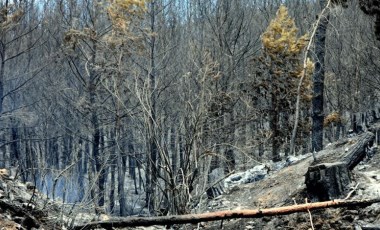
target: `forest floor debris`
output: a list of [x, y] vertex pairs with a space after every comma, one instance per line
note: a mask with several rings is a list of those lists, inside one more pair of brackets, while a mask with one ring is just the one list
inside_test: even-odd
[[[210, 212], [224, 210], [260, 209], [305, 203], [307, 196], [305, 192], [304, 176], [309, 166], [313, 161], [313, 157], [309, 154], [297, 160], [293, 161], [282, 169], [275, 170], [262, 166], [255, 167], [254, 174], [261, 175], [259, 179], [252, 183], [246, 183], [245, 178], [253, 173], [242, 172], [234, 174], [226, 178], [223, 184], [230, 180], [232, 184], [236, 181], [244, 181], [244, 183], [236, 183], [225, 193], [198, 206], [194, 213]], [[71, 219], [63, 215], [64, 205], [59, 202], [53, 202], [44, 195], [38, 192], [30, 183], [24, 184], [10, 177], [6, 170], [0, 170], [0, 226], [6, 229], [65, 229], [62, 224], [68, 224]], [[316, 210], [311, 212], [312, 223], [316, 229], [363, 229], [375, 226], [380, 226], [380, 204], [374, 204], [365, 208], [358, 209], [348, 208]], [[204, 223], [196, 225], [187, 225], [175, 226], [172, 228], [190, 229], [244, 229], [311, 229], [310, 217], [308, 213], [297, 213], [285, 216], [267, 217], [259, 219], [237, 219]], [[380, 197], [380, 153], [373, 153], [370, 159], [364, 159], [352, 172], [353, 182], [352, 186], [355, 190], [350, 198], [355, 200], [376, 198]], [[325, 150], [319, 153], [319, 157], [328, 157], [343, 152], [354, 144], [359, 136], [354, 136], [343, 142], [333, 143]], [[93, 220], [93, 215], [77, 215], [78, 220], [84, 222]], [[133, 229], [166, 229], [162, 226], [153, 226], [151, 227], [142, 227]]]
[[[298, 203], [297, 204], [305, 203], [307, 196], [305, 192], [304, 175], [306, 174], [308, 167], [313, 161], [313, 157], [309, 153], [308, 157], [278, 171], [271, 172], [269, 176], [255, 183], [238, 185], [227, 194], [223, 194], [215, 199], [209, 200], [204, 209], [198, 212], [207, 212], [223, 210], [246, 209], [277, 207]], [[373, 226], [380, 228], [380, 204], [374, 204], [362, 209], [352, 209], [348, 208], [317, 210], [311, 212], [314, 226], [315, 229], [364, 229]], [[222, 225], [221, 221], [205, 223], [201, 229], [219, 229], [223, 226], [224, 229], [311, 229], [309, 214], [305, 213], [290, 214], [286, 216], [268, 217], [253, 220], [243, 219], [224, 221]], [[353, 182], [351, 187], [353, 188], [358, 185], [350, 198], [359, 200], [363, 199], [380, 197], [380, 153], [377, 152], [372, 155], [370, 159], [364, 159], [352, 172]], [[359, 136], [354, 136], [346, 140], [333, 143], [325, 150], [318, 153], [319, 157], [336, 158], [339, 153], [342, 154], [349, 148], [356, 143]]]

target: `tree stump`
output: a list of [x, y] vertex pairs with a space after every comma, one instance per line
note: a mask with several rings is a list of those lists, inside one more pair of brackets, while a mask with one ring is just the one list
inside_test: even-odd
[[326, 163], [310, 166], [307, 172], [306, 177], [305, 183], [307, 188], [308, 193], [313, 200], [324, 201], [336, 199], [341, 197], [345, 194], [346, 190], [351, 181], [350, 172], [348, 168], [346, 163], [342, 162], [337, 162], [335, 163]]

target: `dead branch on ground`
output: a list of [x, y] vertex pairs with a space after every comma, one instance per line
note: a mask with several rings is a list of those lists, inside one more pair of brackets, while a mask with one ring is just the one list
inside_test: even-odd
[[312, 203], [308, 203], [296, 205], [264, 209], [248, 210], [232, 210], [212, 212], [208, 213], [180, 215], [151, 217], [132, 217], [114, 220], [94, 222], [83, 225], [78, 225], [71, 229], [76, 230], [85, 230], [99, 228], [110, 229], [126, 227], [161, 225], [186, 224], [191, 223], [193, 224], [203, 222], [221, 220], [240, 218], [260, 218], [266, 216], [286, 215], [299, 212], [307, 212], [312, 210], [329, 208], [350, 207], [365, 207], [375, 203], [380, 203], [380, 198], [375, 199], [357, 200], [344, 200], [342, 199], [330, 201]]

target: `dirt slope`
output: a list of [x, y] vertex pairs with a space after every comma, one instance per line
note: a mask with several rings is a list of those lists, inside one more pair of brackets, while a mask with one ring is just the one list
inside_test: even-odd
[[[307, 171], [309, 165], [313, 162], [313, 158], [310, 153], [308, 157], [298, 162], [279, 171], [273, 172], [267, 177], [259, 182], [237, 186], [227, 194], [222, 195], [209, 202], [207, 211], [235, 209], [251, 209], [275, 207], [297, 203], [304, 203], [307, 196], [305, 191], [304, 176]], [[329, 209], [317, 211], [313, 211], [311, 215], [315, 229], [356, 229], [365, 229], [369, 227], [377, 226], [380, 230], [380, 204], [374, 204], [364, 209], [356, 210], [351, 210], [343, 208], [339, 209]], [[353, 182], [352, 187], [359, 183], [356, 190], [353, 194], [352, 199], [375, 198], [380, 196], [380, 154], [376, 153], [371, 159], [366, 159], [352, 171]], [[310, 217], [308, 213], [276, 217], [247, 220], [236, 220], [226, 221], [222, 224], [224, 229], [311, 229], [311, 224]], [[359, 137], [357, 136], [329, 145], [323, 152], [318, 153], [318, 158], [335, 158], [346, 151], [354, 145]], [[207, 223], [203, 225], [203, 229], [220, 229], [222, 223]]]

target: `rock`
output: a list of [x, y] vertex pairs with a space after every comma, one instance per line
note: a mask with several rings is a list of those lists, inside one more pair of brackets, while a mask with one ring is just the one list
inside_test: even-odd
[[342, 219], [347, 221], [352, 222], [354, 219], [354, 217], [350, 215], [346, 215], [348, 216], [343, 216]]
[[0, 190], [4, 191], [5, 192], [6, 192], [8, 187], [6, 183], [2, 181], [0, 181]]
[[35, 209], [35, 205], [31, 204], [32, 203], [28, 203], [24, 202], [26, 203], [22, 203], [22, 207], [23, 207], [30, 210]]
[[356, 224], [354, 230], [362, 230], [361, 226], [357, 225]]
[[303, 154], [305, 155], [293, 156], [288, 156], [285, 160], [277, 162], [272, 162], [270, 163], [270, 167], [272, 171], [277, 171], [282, 169], [286, 167], [294, 164], [310, 156], [310, 154]]
[[267, 176], [268, 174], [268, 168], [264, 165], [257, 165], [255, 167], [244, 172], [239, 172], [231, 175], [224, 180], [224, 187], [228, 190], [237, 185], [252, 183], [261, 180]]
[[229, 180], [234, 181], [238, 181], [242, 179], [243, 178], [239, 175], [231, 177], [231, 179]]
[[287, 165], [286, 161], [280, 161], [278, 162], [271, 162], [270, 167], [272, 171], [278, 171], [282, 169], [287, 166]]
[[35, 185], [31, 182], [26, 182], [25, 184], [27, 189], [32, 190], [34, 190], [36, 188]]
[[369, 166], [367, 165], [362, 165], [362, 164], [356, 167], [358, 168], [355, 168], [359, 171], [361, 171], [367, 168]]
[[286, 159], [287, 166], [288, 165], [290, 165], [300, 160], [300, 158], [295, 156], [288, 156]]
[[108, 215], [104, 214], [100, 214], [99, 219], [101, 221], [105, 221], [110, 220], [110, 217]]
[[0, 169], [0, 177], [5, 178], [9, 178], [9, 173], [7, 169]]
[[361, 229], [366, 230], [380, 230], [380, 224], [372, 224], [368, 223], [363, 225], [362, 224]]
[[246, 181], [244, 182], [246, 183], [250, 183], [258, 181], [264, 179], [264, 176], [265, 178], [266, 174], [260, 174], [258, 175], [251, 175], [251, 177], [248, 177]]

